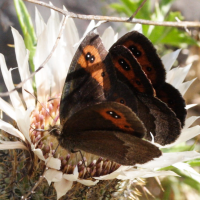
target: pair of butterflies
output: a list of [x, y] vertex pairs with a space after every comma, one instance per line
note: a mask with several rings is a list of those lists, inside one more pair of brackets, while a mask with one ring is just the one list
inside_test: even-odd
[[143, 35], [138, 32], [134, 31], [128, 33], [118, 40], [107, 52], [98, 34], [92, 31], [87, 34], [87, 35], [78, 48], [70, 66], [63, 89], [60, 105], [61, 134], [54, 134], [58, 139], [62, 147], [70, 151], [81, 150], [104, 157], [123, 165], [143, 164], [162, 154], [159, 148], [146, 140], [152, 140], [150, 132], [153, 134], [155, 142], [161, 145], [165, 145], [173, 142], [177, 139], [184, 124], [186, 114], [185, 103], [180, 93], [172, 86], [165, 82], [165, 70], [156, 50], [148, 39]]

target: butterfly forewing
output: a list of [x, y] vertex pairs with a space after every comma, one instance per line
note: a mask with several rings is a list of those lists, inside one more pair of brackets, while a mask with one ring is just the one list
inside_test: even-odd
[[[151, 84], [151, 81], [154, 82], [148, 75], [144, 69], [144, 62], [131, 52], [130, 48], [125, 40], [130, 40], [130, 38], [122, 37], [117, 43], [113, 45], [109, 52], [110, 53], [117, 73], [116, 74], [120, 81], [127, 85], [136, 96], [137, 106], [137, 110], [135, 110], [129, 105], [137, 114], [137, 115], [143, 122], [147, 130], [146, 139], [151, 140], [152, 138], [150, 134], [151, 132], [154, 136], [156, 142], [162, 145], [168, 144], [174, 142], [181, 133], [181, 126], [179, 120], [183, 123], [185, 116], [184, 108], [183, 99], [177, 90], [170, 85], [162, 82], [160, 87], [156, 89], [156, 93], [153, 87], [156, 84]], [[139, 38], [145, 37], [140, 34], [133, 32], [128, 35], [133, 39], [134, 37]], [[174, 104], [170, 104], [169, 107], [164, 103], [170, 103], [172, 97], [178, 97], [173, 100]], [[145, 50], [141, 51], [140, 57], [145, 57], [144, 60], [147, 59], [145, 54]], [[155, 96], [157, 91], [158, 95], [164, 102], [159, 101]], [[157, 70], [157, 67], [164, 70], [163, 66], [156, 65], [158, 66], [153, 70]], [[154, 57], [158, 57], [155, 51]], [[178, 103], [180, 100], [180, 105], [177, 105]], [[142, 47], [136, 46], [141, 49]], [[153, 75], [157, 76], [156, 73]], [[123, 59], [123, 63], [121, 62]]]
[[154, 88], [159, 88], [165, 81], [165, 70], [161, 60], [157, 54], [156, 50], [150, 41], [142, 34], [136, 31], [133, 31], [126, 34], [119, 39], [111, 48], [111, 49], [116, 46], [118, 45], [122, 45], [129, 49], [132, 53], [133, 56], [135, 57], [142, 67], [143, 70], [147, 76], [151, 81], [152, 85], [153, 83]]
[[115, 77], [115, 73], [112, 68], [106, 66], [112, 65], [108, 59], [105, 60], [107, 53], [98, 34], [93, 33], [95, 32], [90, 32], [82, 42], [79, 47], [74, 57], [70, 66], [68, 74], [66, 78], [62, 94], [60, 105], [60, 116], [62, 125], [71, 115], [81, 109], [87, 106], [95, 103], [104, 101], [114, 86]]
[[127, 85], [122, 82], [118, 80], [117, 80], [115, 84], [115, 87], [113, 91], [107, 99], [108, 101], [112, 101], [120, 103], [127, 106], [132, 109], [136, 114], [138, 109], [137, 104], [137, 98], [135, 94], [131, 91]]
[[156, 91], [156, 96], [170, 107], [180, 121], [182, 127], [184, 126], [186, 115], [185, 102], [183, 98], [177, 89], [176, 89], [171, 85], [165, 82], [165, 70], [161, 60], [152, 44], [143, 34], [137, 32], [137, 31], [133, 31], [126, 34], [117, 41], [111, 48], [111, 50], [117, 46], [118, 45], [122, 45], [129, 49], [132, 53], [132, 54], [137, 60], [143, 70], [151, 82]]
[[121, 45], [122, 46], [116, 46], [109, 50], [110, 55], [111, 55], [114, 66], [117, 73], [117, 76], [119, 80], [125, 83], [135, 92], [144, 93], [150, 95], [154, 95], [154, 90], [151, 83], [144, 72], [143, 71], [140, 65], [137, 61], [133, 56], [129, 49]]

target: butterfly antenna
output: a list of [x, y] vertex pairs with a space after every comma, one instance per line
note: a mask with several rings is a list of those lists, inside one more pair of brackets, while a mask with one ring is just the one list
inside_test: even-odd
[[58, 142], [58, 144], [53, 155], [55, 155], [56, 152], [60, 144]]
[[30, 126], [31, 128], [32, 129], [36, 131], [43, 132], [48, 131], [50, 130], [40, 129], [35, 129], [34, 127]]
[[[57, 131], [55, 134], [55, 132], [51, 134], [51, 132], [53, 132], [55, 130], [59, 130], [59, 131], [61, 130], [57, 127], [55, 127], [53, 128], [49, 131], [50, 136], [51, 135], [58, 136], [58, 135]], [[58, 142], [58, 144], [54, 151], [56, 151], [53, 153], [53, 157], [54, 156], [60, 144]]]
[[25, 89], [24, 89], [27, 93], [34, 97], [36, 100], [46, 111], [53, 120], [55, 123], [55, 120], [48, 111], [36, 97], [31, 93]]
[[54, 130], [58, 130], [60, 129], [56, 127], [52, 129], [48, 132], [50, 133], [54, 131]]
[[60, 97], [54, 97], [56, 98], [51, 98], [46, 102], [49, 102], [56, 99], [60, 99]]

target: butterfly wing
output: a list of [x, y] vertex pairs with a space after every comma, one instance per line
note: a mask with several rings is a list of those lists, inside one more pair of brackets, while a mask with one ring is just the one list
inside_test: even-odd
[[152, 137], [150, 133], [150, 131], [153, 135], [154, 137], [156, 134], [156, 120], [154, 116], [150, 111], [150, 108], [143, 103], [143, 101], [141, 101], [137, 96], [137, 115], [144, 124], [147, 130], [147, 134], [146, 134], [145, 138], [151, 141], [152, 139]]
[[137, 60], [140, 64], [143, 70], [152, 83], [154, 88], [159, 88], [165, 81], [165, 70], [161, 60], [157, 54], [156, 50], [152, 44], [150, 40], [149, 40], [142, 34], [136, 31], [133, 31], [126, 34], [119, 39], [111, 48], [111, 49], [118, 45], [120, 45], [124, 46], [129, 49], [132, 53], [132, 54]]
[[154, 95], [154, 90], [152, 86], [151, 82], [143, 71], [141, 67], [130, 51], [126, 47], [122, 46], [115, 46], [109, 50], [110, 55], [111, 55], [115, 70], [116, 70], [117, 78], [121, 81], [128, 85], [131, 89], [133, 91], [137, 93], [144, 93], [150, 95]]
[[71, 117], [66, 122], [63, 127], [63, 130], [67, 130], [67, 132], [71, 133], [92, 130], [97, 131], [95, 130], [106, 131], [106, 130], [113, 131], [121, 131], [127, 133], [133, 134], [138, 137], [141, 138], [145, 136], [146, 130], [143, 124], [140, 120], [132, 110], [126, 106], [116, 102], [102, 102], [104, 103], [100, 103], [90, 106], [89, 106], [77, 112]]
[[142, 34], [136, 31], [133, 31], [126, 34], [117, 41], [111, 48], [111, 49], [118, 45], [122, 45], [128, 48], [132, 53], [132, 54], [137, 60], [141, 66], [143, 70], [151, 82], [156, 91], [156, 96], [161, 100], [167, 104], [175, 113], [177, 117], [180, 121], [183, 128], [186, 116], [185, 102], [183, 98], [180, 94], [179, 91], [169, 84], [168, 85], [165, 81], [165, 70], [163, 64], [150, 40], [149, 40]]
[[175, 113], [177, 118], [180, 120], [182, 128], [184, 126], [186, 115], [187, 113], [185, 107], [185, 102], [182, 96], [178, 90], [171, 85], [167, 83], [165, 83], [162, 87], [156, 90], [156, 94], [159, 99], [167, 104], [169, 108], [171, 108]]
[[[154, 118], [155, 129], [151, 132], [154, 136], [154, 141], [159, 144], [164, 145], [169, 144], [173, 142], [177, 139], [181, 132], [181, 126], [180, 122], [176, 117], [175, 113], [171, 111], [171, 109], [164, 103], [155, 97], [147, 96], [142, 95], [144, 94], [140, 94], [136, 97], [138, 97], [138, 101], [141, 101], [144, 106], [148, 109], [149, 109], [148, 113], [150, 113]], [[152, 140], [152, 136], [148, 133], [145, 138], [149, 140]], [[141, 120], [143, 119], [141, 116]], [[139, 116], [140, 118], [140, 113]]]
[[112, 67], [106, 67], [108, 66], [112, 66], [112, 62], [107, 57], [107, 53], [98, 34], [93, 33], [95, 32], [90, 32], [81, 43], [74, 57], [70, 66], [68, 74], [66, 78], [62, 94], [60, 105], [60, 116], [61, 124], [64, 124], [65, 121], [76, 112], [81, 109], [91, 104], [97, 103], [105, 100], [114, 85], [115, 79], [115, 73]]
[[[157, 99], [152, 93], [154, 90], [152, 89], [150, 93], [146, 93], [145, 87], [152, 88], [152, 86], [147, 77], [142, 73], [142, 69], [137, 61], [134, 61], [135, 59], [129, 49], [124, 46], [115, 46], [108, 52], [110, 53], [116, 68], [117, 72], [117, 76], [124, 84], [125, 82], [134, 93], [134, 89], [135, 85], [131, 84], [131, 80], [133, 82], [136, 80], [140, 82], [140, 86], [142, 86], [142, 90], [137, 88], [136, 94], [137, 98], [137, 113], [138, 117], [142, 120], [146, 127], [147, 131], [146, 139], [151, 140], [150, 131], [155, 137], [155, 142], [160, 143], [158, 144], [164, 145], [173, 142], [177, 138], [180, 133], [180, 125], [179, 121], [174, 113], [171, 109], [166, 106], [166, 104]], [[126, 76], [126, 70], [119, 70], [119, 60], [123, 58], [129, 61], [126, 63], [127, 69], [131, 69], [128, 72], [129, 76]], [[137, 73], [140, 69], [141, 73]]]
[[119, 103], [113, 102], [104, 102], [91, 106], [89, 106], [77, 112], [71, 117], [67, 121], [64, 125], [61, 135], [57, 136], [60, 141], [60, 145], [69, 150], [73, 150], [78, 149], [104, 157], [117, 162], [124, 165], [132, 165], [138, 163], [142, 164], [151, 160], [156, 157], [159, 157], [161, 154], [160, 150], [155, 146], [148, 142], [141, 139], [145, 134], [146, 130], [143, 124], [137, 116], [133, 113], [131, 109]]
[[74, 133], [77, 139], [73, 143], [75, 148], [103, 157], [116, 162], [123, 165], [128, 165], [143, 164], [157, 157], [161, 156], [161, 152], [158, 147], [155, 146], [149, 142], [134, 136], [120, 132], [114, 131], [84, 131], [86, 132]]
[[122, 82], [118, 80], [117, 80], [115, 84], [115, 87], [113, 91], [107, 99], [108, 101], [112, 101], [120, 103], [127, 106], [133, 110], [136, 114], [138, 110], [137, 103], [137, 98], [135, 94], [131, 91], [127, 85]]

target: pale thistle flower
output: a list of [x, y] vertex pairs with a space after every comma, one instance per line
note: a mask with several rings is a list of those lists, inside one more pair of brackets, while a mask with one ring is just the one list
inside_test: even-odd
[[[69, 66], [80, 41], [76, 27], [72, 19], [67, 19], [63, 35], [54, 53], [49, 61], [42, 70], [35, 75], [35, 79], [37, 95], [37, 103], [33, 95], [34, 93], [31, 79], [23, 84], [22, 91], [23, 101], [16, 90], [10, 94], [11, 105], [2, 99], [0, 99], [0, 109], [9, 116], [16, 122], [16, 127], [0, 119], [0, 128], [7, 133], [18, 138], [11, 141], [2, 136], [0, 147], [1, 150], [19, 149], [30, 153], [24, 157], [32, 162], [32, 169], [27, 162], [28, 169], [27, 173], [33, 173], [39, 168], [38, 172], [46, 171], [43, 174], [49, 185], [54, 184], [58, 199], [67, 193], [71, 197], [81, 189], [86, 188], [85, 186], [94, 186], [87, 189], [87, 194], [94, 195], [93, 190], [97, 189], [106, 190], [102, 183], [110, 184], [109, 190], [115, 191], [115, 186], [123, 187], [129, 182], [123, 182], [119, 181], [139, 180], [139, 178], [144, 178], [161, 176], [176, 175], [173, 171], [164, 171], [159, 169], [172, 165], [177, 168], [187, 170], [193, 173], [192, 168], [183, 162], [197, 158], [200, 158], [200, 154], [194, 151], [175, 152], [163, 153], [162, 156], [142, 165], [130, 166], [122, 166], [113, 162], [88, 153], [84, 153], [85, 160], [87, 171], [80, 155], [71, 154], [60, 147], [55, 151], [58, 142], [49, 133], [50, 127], [54, 125], [59, 125], [59, 107], [60, 97]], [[61, 23], [58, 14], [51, 10], [51, 16], [46, 25], [36, 9], [36, 20], [37, 46], [34, 59], [35, 69], [36, 71], [49, 54], [56, 40]], [[163, 57], [162, 59], [167, 72], [167, 81], [180, 91], [183, 96], [193, 81], [183, 82], [191, 66], [191, 64], [183, 68], [175, 68], [170, 70], [178, 55], [180, 50], [174, 52]], [[19, 73], [22, 81], [30, 76], [28, 61], [29, 53], [26, 49], [22, 38], [16, 29], [12, 28]], [[200, 133], [200, 127], [196, 126], [189, 128], [198, 117], [191, 117], [186, 120], [185, 125], [179, 138], [172, 144], [160, 148], [169, 148], [173, 146], [187, 141]], [[9, 91], [14, 88], [11, 74], [13, 69], [8, 70], [5, 61], [4, 56], [0, 53], [0, 61], [1, 69], [6, 86]], [[102, 36], [103, 42], [107, 50], [117, 39], [117, 35], [110, 26], [105, 31]], [[92, 20], [83, 37], [96, 25]], [[141, 32], [141, 25], [136, 25], [135, 29]], [[87, 169], [93, 177], [93, 180], [88, 178]], [[200, 175], [196, 173], [196, 180], [200, 183]], [[120, 194], [120, 191], [113, 193], [113, 197]], [[21, 190], [24, 195], [29, 191]], [[187, 105], [188, 109], [194, 105]], [[33, 181], [37, 182], [36, 177]]]

